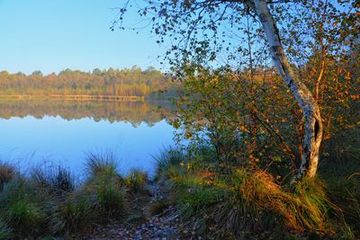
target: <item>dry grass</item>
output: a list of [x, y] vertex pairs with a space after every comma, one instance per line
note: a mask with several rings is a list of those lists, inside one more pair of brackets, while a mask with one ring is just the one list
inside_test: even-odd
[[240, 189], [241, 194], [246, 201], [250, 203], [255, 204], [258, 209], [270, 210], [282, 217], [285, 225], [289, 228], [299, 232], [308, 231], [314, 231], [320, 233], [327, 233], [331, 232], [326, 223], [326, 213], [330, 202], [327, 199], [324, 186], [320, 180], [305, 180], [295, 186], [295, 192], [284, 191], [281, 186], [275, 182], [274, 178], [269, 173], [260, 170], [248, 175]]
[[[274, 227], [278, 227], [276, 231], [280, 234], [284, 231], [289, 230], [294, 233], [314, 233], [318, 235], [333, 235], [333, 230], [329, 221], [328, 211], [335, 208], [327, 198], [325, 187], [322, 181], [318, 179], [306, 179], [294, 185], [292, 189], [288, 190], [276, 182], [275, 178], [268, 172], [261, 170], [250, 170], [243, 168], [233, 169], [232, 173], [225, 175], [206, 169], [202, 170], [186, 171], [183, 166], [179, 166], [177, 171], [183, 174], [167, 174], [172, 182], [174, 198], [184, 219], [193, 219], [202, 220], [209, 229], [216, 227], [218, 233], [225, 234], [230, 233], [238, 237], [245, 232], [260, 233], [266, 231], [275, 232]], [[173, 173], [172, 167], [167, 170]]]

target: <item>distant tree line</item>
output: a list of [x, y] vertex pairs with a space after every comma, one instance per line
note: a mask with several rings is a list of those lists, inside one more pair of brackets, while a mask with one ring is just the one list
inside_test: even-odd
[[136, 66], [130, 68], [120, 69], [122, 70], [110, 68], [106, 70], [95, 69], [91, 72], [85, 72], [77, 70], [73, 70], [67, 69], [62, 71], [57, 74], [53, 73], [45, 75], [40, 71], [35, 71], [31, 74], [27, 75], [23, 73], [18, 73], [12, 74], [5, 71], [0, 71], [0, 95], [37, 95], [41, 96], [54, 94], [65, 95], [99, 95], [122, 96], [134, 96], [145, 97], [156, 94], [172, 87], [173, 83], [160, 71], [152, 67], [143, 70]]

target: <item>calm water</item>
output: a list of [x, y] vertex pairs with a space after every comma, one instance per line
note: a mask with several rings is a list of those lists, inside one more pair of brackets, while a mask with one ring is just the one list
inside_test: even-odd
[[105, 153], [111, 151], [117, 157], [120, 171], [125, 174], [132, 169], [141, 169], [153, 174], [156, 163], [153, 156], [158, 154], [163, 149], [174, 144], [173, 139], [174, 129], [169, 124], [165, 118], [167, 114], [166, 107], [159, 109], [155, 104], [137, 103], [101, 102], [17, 101], [1, 101], [0, 102], [0, 160], [15, 163], [25, 172], [32, 167], [57, 164], [68, 168], [77, 175], [83, 175], [86, 154], [95, 152]]

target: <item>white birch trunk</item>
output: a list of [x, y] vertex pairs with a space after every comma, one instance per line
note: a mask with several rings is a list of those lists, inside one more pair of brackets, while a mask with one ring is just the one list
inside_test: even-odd
[[278, 72], [287, 85], [298, 104], [302, 110], [304, 117], [305, 124], [304, 131], [304, 137], [301, 158], [301, 164], [295, 177], [295, 181], [304, 177], [309, 177], [311, 178], [315, 176], [318, 168], [319, 150], [321, 144], [323, 132], [322, 121], [319, 107], [312, 94], [309, 90], [299, 79], [294, 73], [290, 65], [283, 49], [278, 30], [265, 0], [253, 0], [254, 5], [253, 6], [262, 25], [271, 53], [273, 62], [278, 71]]

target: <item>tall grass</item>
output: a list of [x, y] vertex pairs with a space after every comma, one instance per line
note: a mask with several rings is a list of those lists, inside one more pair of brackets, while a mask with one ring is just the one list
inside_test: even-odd
[[322, 161], [319, 170], [320, 176], [325, 180], [329, 197], [333, 203], [337, 205], [341, 210], [341, 212], [335, 212], [334, 215], [338, 218], [342, 218], [344, 223], [340, 230], [345, 232], [343, 234], [360, 236], [360, 171], [360, 128], [356, 127], [339, 132], [330, 139], [324, 142]]
[[116, 159], [113, 153], [111, 152], [105, 152], [101, 153], [88, 153], [86, 157], [86, 163], [85, 163], [89, 178], [90, 177], [95, 177], [99, 175], [117, 175], [117, 166]]
[[175, 149], [169, 149], [167, 150], [161, 151], [159, 155], [155, 156], [154, 158], [157, 163], [157, 176], [162, 176], [166, 175], [171, 172], [170, 169], [186, 163], [187, 159], [185, 155], [182, 151]]
[[2, 190], [4, 184], [8, 183], [10, 181], [15, 177], [16, 173], [15, 167], [9, 164], [2, 162], [0, 162], [0, 190]]
[[0, 195], [0, 215], [2, 220], [8, 223], [11, 228], [15, 230], [18, 234], [26, 236], [27, 235], [31, 236], [32, 235], [41, 234], [43, 230], [43, 226], [47, 224], [48, 218], [45, 207], [48, 201], [49, 196], [43, 195], [29, 182], [22, 178], [19, 178], [7, 183], [4, 187]]
[[36, 168], [32, 169], [31, 175], [31, 179], [35, 185], [42, 189], [50, 190], [50, 193], [60, 194], [72, 192], [75, 188], [75, 181], [73, 175], [66, 169], [62, 167], [58, 166], [59, 167], [49, 167], [45, 169], [40, 168]]
[[257, 171], [247, 175], [245, 181], [239, 190], [246, 201], [250, 204], [254, 204], [257, 209], [265, 210], [269, 210], [282, 217], [283, 223], [291, 229], [302, 232], [305, 230], [323, 233], [330, 231], [331, 230], [326, 228], [326, 213], [329, 207], [328, 202], [322, 182], [318, 180], [305, 180], [297, 184], [295, 192], [289, 192], [284, 190], [275, 182], [273, 177], [268, 173], [264, 171]]
[[327, 187], [328, 195], [332, 202], [338, 206], [341, 210], [341, 212], [335, 212], [334, 215], [341, 219], [345, 222], [346, 226], [343, 227], [357, 235], [360, 236], [360, 187], [360, 160], [352, 159], [350, 160], [343, 161], [339, 164], [329, 161], [326, 170], [321, 172], [320, 173], [326, 181]]
[[145, 191], [145, 187], [148, 181], [148, 177], [147, 174], [141, 171], [137, 170], [131, 170], [130, 172], [124, 180], [125, 185], [129, 188], [130, 191], [134, 193], [143, 192]]
[[[173, 199], [177, 205], [183, 220], [198, 229], [197, 233], [215, 237], [232, 236], [236, 238], [243, 237], [245, 233], [258, 234], [276, 232], [278, 238], [287, 238], [292, 236], [283, 233], [289, 231], [296, 233], [310, 233], [320, 236], [334, 234], [334, 229], [331, 225], [330, 216], [330, 211], [337, 213], [338, 209], [329, 200], [324, 182], [318, 179], [306, 179], [289, 188], [280, 185], [270, 173], [259, 169], [249, 169], [233, 166], [224, 172], [221, 168], [214, 168], [213, 163], [207, 164], [203, 162], [199, 164], [198, 160], [184, 154], [172, 153], [168, 155], [163, 153], [161, 161], [161, 171], [157, 172], [162, 175], [158, 179], [172, 182], [170, 186]], [[167, 155], [170, 159], [166, 160]]]
[[28, 175], [23, 175], [9, 164], [0, 163], [0, 239], [9, 239], [41, 238], [47, 236], [71, 238], [73, 234], [91, 230], [95, 226], [113, 220], [123, 220], [128, 216], [129, 200], [133, 191], [142, 190], [147, 179], [145, 174], [138, 171], [133, 172], [127, 177], [122, 176], [117, 172], [116, 160], [113, 154], [89, 154], [86, 163], [87, 175], [83, 182], [76, 183], [72, 174], [63, 167], [47, 167], [33, 169]]
[[74, 192], [63, 202], [57, 206], [56, 210], [52, 218], [51, 224], [51, 228], [53, 232], [62, 234], [66, 233], [68, 235], [72, 233], [77, 233], [87, 231], [89, 230], [97, 224], [101, 218], [101, 215], [96, 211], [95, 204], [92, 198], [82, 193]]
[[87, 164], [87, 168], [89, 172], [89, 176], [85, 184], [84, 189], [85, 192], [90, 195], [93, 195], [96, 202], [96, 207], [99, 211], [103, 213], [105, 218], [111, 217], [122, 218], [125, 214], [125, 191], [123, 179], [117, 172], [116, 158], [110, 153], [96, 155], [92, 154], [88, 155]]

